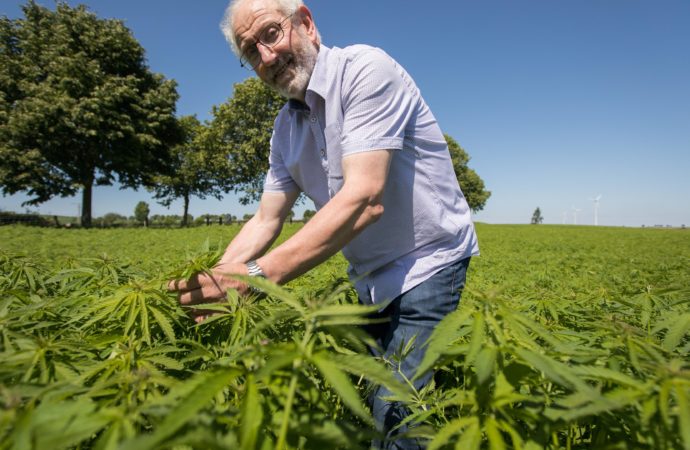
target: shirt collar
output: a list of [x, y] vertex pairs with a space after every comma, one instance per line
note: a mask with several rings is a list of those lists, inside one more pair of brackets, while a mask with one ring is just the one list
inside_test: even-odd
[[328, 84], [328, 69], [330, 60], [331, 50], [321, 43], [319, 50], [315, 66], [307, 88], [307, 92], [311, 91], [323, 98], [326, 96]]
[[304, 103], [298, 100], [294, 99], [290, 98], [292, 99], [288, 99], [288, 108], [291, 110], [304, 111], [308, 111], [309, 107]]

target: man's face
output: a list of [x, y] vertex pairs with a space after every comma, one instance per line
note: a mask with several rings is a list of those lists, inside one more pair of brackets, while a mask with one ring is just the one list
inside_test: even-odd
[[[233, 28], [240, 51], [245, 54], [257, 52], [260, 60], [254, 69], [260, 79], [286, 97], [303, 100], [316, 60], [318, 52], [316, 45], [315, 30], [310, 16], [300, 9], [289, 19], [285, 14], [276, 10], [276, 7], [271, 0], [248, 0], [240, 4], [233, 17]], [[282, 28], [282, 38], [269, 46], [257, 42], [264, 32], [277, 24]]]

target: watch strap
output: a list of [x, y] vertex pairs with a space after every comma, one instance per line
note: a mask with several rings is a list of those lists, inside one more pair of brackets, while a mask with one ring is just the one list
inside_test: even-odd
[[255, 261], [257, 260], [251, 260], [246, 263], [246, 264], [248, 271], [248, 275], [251, 276], [256, 276], [266, 278], [265, 274]]

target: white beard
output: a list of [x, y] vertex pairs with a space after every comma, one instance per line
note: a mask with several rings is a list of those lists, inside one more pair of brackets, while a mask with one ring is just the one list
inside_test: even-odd
[[[284, 70], [288, 73], [278, 75], [279, 80], [274, 80], [268, 84], [275, 89], [282, 95], [288, 98], [304, 98], [318, 55], [318, 50], [305, 36], [300, 34], [301, 41], [299, 46], [294, 47], [292, 53], [281, 59], [275, 66], [276, 72]], [[270, 78], [274, 78], [273, 73]]]

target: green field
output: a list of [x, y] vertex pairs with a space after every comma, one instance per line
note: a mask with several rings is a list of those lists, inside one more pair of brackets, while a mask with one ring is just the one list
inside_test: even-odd
[[[0, 227], [0, 449], [119, 448], [364, 448], [375, 432], [363, 401], [370, 383], [384, 383], [411, 408], [416, 434], [429, 441], [429, 448], [552, 449], [690, 449], [690, 235], [686, 230], [561, 226], [517, 226], [477, 224], [482, 255], [472, 261], [460, 308], [440, 325], [431, 341], [421, 370], [436, 368], [435, 384], [417, 393], [390, 375], [397, 361], [380, 361], [367, 356], [366, 339], [357, 326], [371, 310], [356, 304], [356, 295], [345, 278], [346, 263], [340, 254], [283, 288], [263, 284], [267, 297], [244, 299], [230, 293], [226, 302], [215, 306], [220, 314], [196, 327], [163, 288], [166, 280], [208, 267], [238, 230], [237, 226], [215, 226], [186, 229], [124, 229], [102, 230]], [[298, 230], [299, 224], [285, 227], [281, 240]]]

